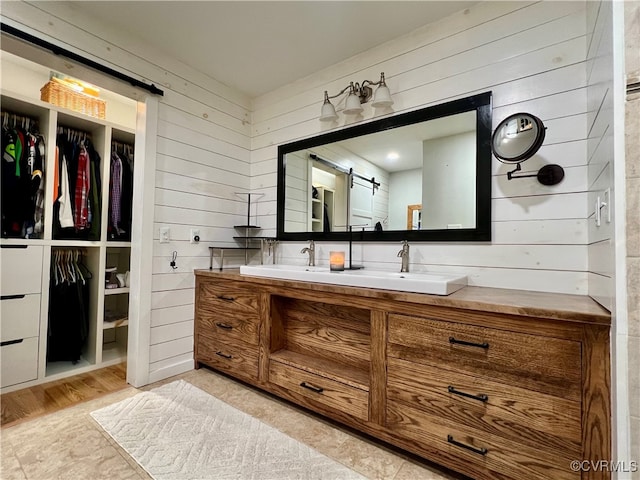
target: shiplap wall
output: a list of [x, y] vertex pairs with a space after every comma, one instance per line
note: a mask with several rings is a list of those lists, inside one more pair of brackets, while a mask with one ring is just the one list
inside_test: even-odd
[[[489, 90], [493, 92], [493, 125], [512, 113], [527, 111], [539, 116], [547, 127], [546, 141], [538, 154], [523, 164], [523, 171], [534, 172], [546, 163], [556, 163], [565, 167], [566, 177], [558, 186], [541, 186], [535, 179], [506, 180], [507, 167], [494, 160], [492, 187], [492, 242], [456, 244], [415, 243], [411, 247], [411, 268], [415, 271], [425, 270], [466, 273], [472, 285], [584, 294], [588, 292], [587, 279], [589, 195], [587, 141], [589, 118], [587, 107], [587, 10], [584, 2], [485, 2], [424, 27], [254, 100], [252, 117], [251, 188], [265, 192], [260, 210], [262, 224], [275, 229], [277, 145], [293, 141], [353, 123], [365, 122], [390, 112], [375, 112], [367, 103], [362, 117], [355, 120], [340, 114], [339, 123], [327, 126], [318, 120], [323, 91], [337, 92], [349, 82], [377, 78], [383, 70], [394, 98], [393, 113], [399, 113]], [[399, 245], [377, 243], [354, 246], [354, 258], [368, 267], [394, 269], [399, 267], [396, 255]], [[280, 244], [278, 252], [280, 261], [303, 264], [305, 260], [299, 253], [300, 244]], [[328, 251], [341, 247], [328, 243], [316, 244], [317, 264], [328, 264]]]
[[[587, 171], [589, 191], [588, 198], [588, 242], [589, 294], [609, 310], [613, 309], [615, 263], [614, 258], [614, 166], [613, 63], [612, 6], [611, 2], [587, 2], [587, 40], [588, 44], [587, 79], [587, 145], [588, 167]], [[598, 197], [608, 205], [600, 209], [601, 217], [600, 227], [596, 225], [596, 204]]]
[[[97, 18], [86, 17], [69, 2], [40, 2], [33, 4], [22, 2], [10, 2], [2, 5], [2, 21], [49, 41], [60, 44], [89, 58], [160, 87], [166, 93], [160, 100], [158, 124], [155, 193], [154, 238], [147, 241], [153, 248], [152, 300], [148, 383], [193, 368], [194, 268], [209, 268], [208, 244], [224, 242], [233, 243], [234, 225], [246, 223], [246, 202], [234, 192], [245, 192], [249, 189], [250, 153], [249, 98], [143, 43], [126, 32], [117, 31]], [[159, 227], [170, 227], [171, 243], [159, 244]], [[201, 244], [191, 244], [189, 240], [190, 228], [200, 228]], [[177, 254], [177, 269], [171, 268], [169, 264], [174, 250]]]

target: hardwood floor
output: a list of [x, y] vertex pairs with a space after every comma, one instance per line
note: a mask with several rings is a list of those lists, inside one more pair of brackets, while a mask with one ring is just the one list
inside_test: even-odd
[[31, 387], [0, 395], [0, 426], [5, 427], [39, 416], [51, 413], [78, 403], [93, 399], [106, 394], [123, 389], [127, 386], [126, 379], [126, 362], [117, 365], [70, 377], [60, 380]]

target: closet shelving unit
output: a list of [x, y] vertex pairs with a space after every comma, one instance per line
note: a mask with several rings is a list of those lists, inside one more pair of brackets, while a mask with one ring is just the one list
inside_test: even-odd
[[[44, 176], [45, 185], [44, 228], [40, 238], [0, 238], [2, 273], [2, 330], [9, 324], [10, 318], [4, 313], [20, 311], [10, 301], [6, 301], [7, 292], [29, 299], [31, 305], [37, 303], [37, 318], [32, 319], [37, 328], [29, 342], [19, 339], [12, 340], [19, 347], [0, 350], [3, 365], [21, 365], [20, 370], [29, 370], [28, 374], [15, 376], [1, 385], [3, 392], [18, 389], [126, 361], [127, 321], [109, 324], [105, 322], [105, 310], [113, 303], [128, 317], [129, 289], [125, 288], [109, 291], [105, 287], [105, 271], [107, 267], [118, 266], [118, 273], [125, 273], [129, 268], [131, 242], [109, 242], [107, 238], [111, 141], [115, 140], [132, 144], [135, 140], [135, 130], [129, 127], [79, 113], [13, 92], [0, 90], [0, 102], [2, 110], [27, 116], [38, 121], [40, 134], [44, 136], [46, 144]], [[54, 174], [57, 129], [60, 125], [88, 133], [101, 160], [99, 173], [101, 178], [99, 236], [90, 239], [68, 238], [53, 233], [54, 206]], [[80, 249], [83, 253], [83, 262], [93, 275], [90, 281], [88, 336], [79, 362], [47, 362], [50, 274], [52, 252], [59, 248]], [[28, 279], [18, 272], [15, 261], [21, 261], [20, 251], [32, 269]]]
[[247, 209], [246, 224], [234, 225], [234, 227], [241, 235], [234, 236], [233, 239], [240, 245], [231, 247], [221, 246], [210, 246], [210, 264], [209, 269], [213, 270], [213, 259], [217, 251], [219, 255], [219, 270], [223, 270], [225, 252], [239, 252], [244, 254], [244, 261], [245, 265], [249, 263], [250, 251], [263, 250], [263, 242], [266, 240], [275, 240], [271, 237], [259, 236], [252, 234], [261, 230], [260, 226], [251, 223], [251, 209], [252, 199], [259, 198], [265, 195], [262, 193], [236, 192], [235, 194], [242, 197], [246, 195]]
[[[333, 225], [334, 199], [334, 190], [330, 188], [320, 185], [315, 187], [318, 193], [317, 199], [312, 196], [310, 204], [309, 231], [316, 232], [323, 232], [325, 228], [325, 222], [329, 221], [329, 230], [334, 231]], [[325, 218], [325, 204], [327, 211], [327, 218]]]

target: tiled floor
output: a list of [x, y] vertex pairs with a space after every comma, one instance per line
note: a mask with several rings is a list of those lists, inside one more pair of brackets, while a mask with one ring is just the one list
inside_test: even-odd
[[[123, 449], [104, 432], [90, 416], [90, 412], [138, 393], [137, 389], [129, 387], [124, 390], [0, 430], [1, 454], [0, 477], [4, 480], [16, 479], [43, 480], [95, 480], [102, 479], [117, 480], [150, 478]], [[407, 480], [451, 480], [458, 477], [448, 475], [406, 456], [373, 443], [320, 418], [304, 412], [286, 403], [205, 369], [200, 369], [147, 386], [143, 390], [151, 389], [168, 382], [181, 378], [237, 408], [269, 424], [326, 455], [372, 479]]]

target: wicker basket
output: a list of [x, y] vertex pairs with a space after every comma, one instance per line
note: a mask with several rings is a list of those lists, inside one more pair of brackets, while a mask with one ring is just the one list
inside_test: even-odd
[[81, 113], [98, 118], [105, 119], [106, 102], [105, 101], [86, 94], [77, 92], [53, 79], [41, 88], [41, 100], [59, 106]]

